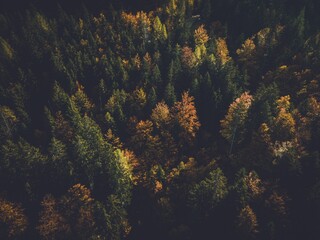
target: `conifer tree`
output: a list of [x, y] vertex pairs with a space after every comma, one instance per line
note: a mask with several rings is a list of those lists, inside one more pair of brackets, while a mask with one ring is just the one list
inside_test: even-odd
[[239, 143], [240, 137], [236, 141], [235, 139], [237, 132], [239, 132], [243, 131], [244, 124], [248, 115], [248, 110], [250, 107], [252, 103], [253, 97], [246, 92], [245, 92], [230, 105], [227, 113], [224, 119], [220, 121], [221, 125], [221, 133], [223, 137], [231, 143], [230, 152], [232, 151], [232, 146], [235, 141]]
[[217, 168], [209, 173], [209, 176], [200, 182], [196, 184], [192, 188], [189, 193], [189, 203], [193, 209], [203, 215], [207, 215], [211, 211], [227, 196], [228, 192], [227, 179], [220, 168]]
[[169, 106], [171, 106], [176, 102], [176, 98], [175, 91], [173, 84], [170, 82], [169, 82], [166, 87], [165, 90], [164, 94], [164, 98], [166, 102]]

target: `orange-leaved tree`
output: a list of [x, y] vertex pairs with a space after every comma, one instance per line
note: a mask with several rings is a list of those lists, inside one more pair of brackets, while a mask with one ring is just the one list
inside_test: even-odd
[[0, 238], [3, 239], [9, 239], [13, 238], [14, 239], [20, 235], [26, 230], [28, 223], [27, 217], [25, 215], [21, 206], [6, 200], [7, 199], [0, 198]]
[[174, 118], [175, 118], [181, 130], [180, 135], [181, 138], [189, 143], [195, 138], [196, 134], [199, 129], [201, 125], [198, 119], [196, 108], [194, 102], [194, 97], [190, 96], [188, 92], [184, 92], [182, 95], [182, 100], [178, 102], [175, 103], [173, 109]]

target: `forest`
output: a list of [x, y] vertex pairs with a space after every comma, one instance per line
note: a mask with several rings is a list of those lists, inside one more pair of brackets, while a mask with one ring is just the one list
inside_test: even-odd
[[0, 239], [89, 240], [182, 240], [240, 239], [247, 240], [320, 239], [320, 1], [312, 0], [109, 0], [0, 0]]

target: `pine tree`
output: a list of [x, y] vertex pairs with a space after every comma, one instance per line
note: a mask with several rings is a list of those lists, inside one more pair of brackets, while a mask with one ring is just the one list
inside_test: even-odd
[[153, 67], [151, 79], [152, 79], [152, 84], [155, 86], [160, 86], [161, 82], [162, 84], [161, 74], [160, 70], [157, 64]]
[[[44, 167], [47, 161], [47, 157], [41, 153], [40, 149], [33, 146], [23, 139], [19, 139], [16, 143], [10, 140], [6, 141], [1, 147], [0, 152], [1, 160], [1, 165], [0, 170], [3, 182], [6, 182], [6, 186], [2, 185], [3, 189], [9, 192], [9, 193], [19, 191], [22, 196], [30, 200], [39, 197], [40, 192], [45, 189], [41, 189], [41, 184], [39, 183], [39, 179], [44, 179]], [[19, 171], [19, 178], [16, 177], [16, 175]], [[10, 185], [13, 184], [14, 188]]]
[[196, 102], [199, 101], [200, 95], [200, 89], [199, 82], [197, 78], [194, 78], [191, 83], [191, 87], [190, 92], [192, 96], [194, 96]]
[[169, 82], [166, 87], [165, 89], [164, 98], [166, 102], [169, 106], [171, 106], [176, 102], [176, 98], [175, 91], [173, 84], [170, 82]]
[[157, 95], [156, 91], [154, 87], [152, 87], [148, 94], [147, 99], [147, 105], [149, 110], [152, 110], [155, 106], [157, 102]]
[[230, 152], [231, 154], [233, 143], [236, 142], [240, 142], [238, 141], [242, 138], [238, 137], [237, 141], [235, 138], [238, 131], [238, 136], [243, 130], [244, 124], [247, 118], [248, 114], [248, 110], [250, 107], [252, 103], [253, 97], [246, 92], [245, 92], [230, 105], [227, 114], [226, 114], [224, 119], [220, 121], [221, 125], [221, 135], [231, 143]]
[[144, 111], [145, 107], [147, 104], [147, 95], [143, 88], [137, 88], [129, 95], [128, 96], [128, 102], [129, 106], [128, 110], [131, 112], [127, 113], [125, 114], [127, 115], [134, 115], [140, 118], [144, 116]]
[[[113, 152], [112, 146], [105, 141], [100, 128], [94, 121], [87, 116], [84, 116], [81, 122], [78, 123], [76, 135], [73, 141], [73, 157], [77, 162], [75, 175], [81, 179], [85, 183], [92, 188], [100, 191], [104, 194], [109, 193], [118, 194], [124, 196], [128, 194], [127, 191], [130, 187], [130, 181], [128, 181], [123, 169]], [[129, 200], [121, 199], [125, 202]], [[100, 178], [100, 182], [96, 180]]]
[[71, 96], [71, 100], [73, 101], [79, 110], [82, 114], [87, 114], [91, 113], [94, 107], [94, 105], [89, 99], [85, 93], [84, 91], [84, 87], [79, 83], [77, 81], [77, 90], [75, 94]]
[[154, 19], [153, 25], [154, 35], [155, 35], [155, 39], [158, 40], [162, 41], [167, 39], [167, 34], [165, 25], [161, 23], [161, 21], [159, 17], [157, 15]]
[[60, 187], [62, 187], [64, 184], [72, 179], [74, 166], [73, 165], [73, 164], [68, 158], [67, 146], [61, 141], [53, 137], [51, 140], [48, 151], [48, 158], [49, 160], [47, 166], [48, 176], [50, 176], [49, 180], [51, 184]]
[[227, 179], [220, 168], [217, 168], [209, 173], [209, 176], [200, 182], [194, 185], [191, 189], [189, 193], [189, 203], [192, 208], [196, 211], [203, 216], [207, 215], [215, 208], [216, 208], [219, 203], [225, 199], [228, 193]]
[[250, 198], [249, 191], [249, 187], [247, 184], [246, 178], [247, 176], [247, 172], [245, 168], [241, 168], [236, 174], [236, 176], [234, 184], [232, 188], [235, 194], [235, 197], [237, 202], [241, 208], [245, 206], [249, 202]]
[[174, 63], [174, 62], [172, 59], [169, 66], [168, 75], [168, 82], [170, 83], [174, 82], [175, 78]]

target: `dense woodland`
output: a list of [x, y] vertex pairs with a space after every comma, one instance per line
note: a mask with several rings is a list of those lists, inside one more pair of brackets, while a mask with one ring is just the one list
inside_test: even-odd
[[1, 1], [0, 12], [0, 239], [66, 239], [147, 240], [266, 239], [320, 239], [320, 233], [320, 2], [316, 0], [241, 0], [85, 1], [31, 1]]

